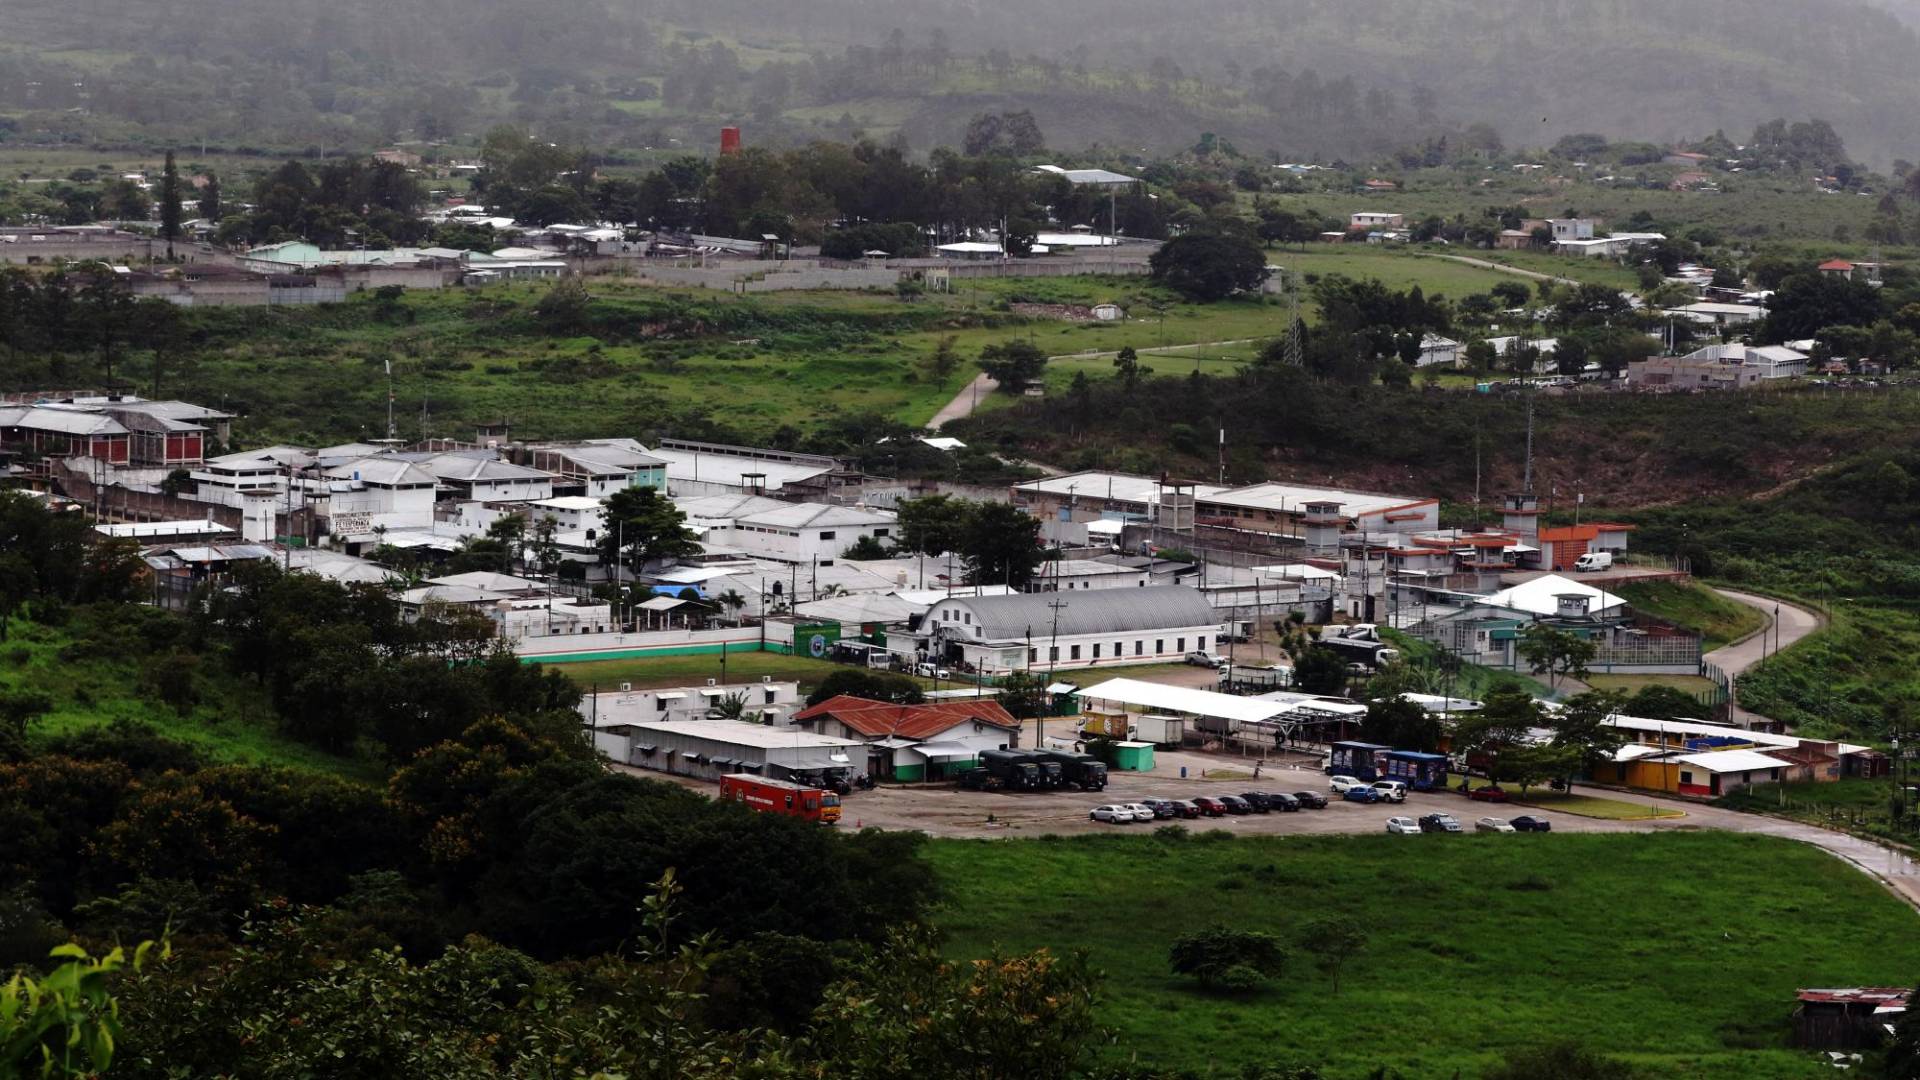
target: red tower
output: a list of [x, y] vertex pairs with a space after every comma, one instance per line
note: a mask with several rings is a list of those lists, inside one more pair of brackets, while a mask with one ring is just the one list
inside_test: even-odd
[[739, 127], [728, 126], [721, 129], [720, 134], [720, 153], [724, 155], [738, 152], [741, 147], [741, 136]]

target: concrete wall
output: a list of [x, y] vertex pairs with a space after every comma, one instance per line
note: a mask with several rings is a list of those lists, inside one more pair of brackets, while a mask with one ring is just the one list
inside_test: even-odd
[[[560, 662], [656, 655], [714, 655], [716, 675], [719, 668], [718, 656], [724, 645], [729, 653], [761, 651], [761, 627], [748, 626], [695, 631], [682, 629], [631, 633], [584, 634], [521, 640], [514, 643], [516, 654], [526, 661]], [[769, 624], [765, 630], [768, 646], [783, 643], [790, 649], [794, 630]]]

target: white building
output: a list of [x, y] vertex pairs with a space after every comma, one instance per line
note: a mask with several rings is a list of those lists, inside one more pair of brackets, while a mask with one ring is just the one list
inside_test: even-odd
[[[395, 458], [369, 458], [351, 460], [324, 470], [326, 507], [322, 514], [330, 519], [330, 532], [357, 544], [377, 540], [375, 530], [432, 526], [438, 481], [432, 474], [412, 463]], [[308, 496], [318, 502], [317, 492], [308, 485]]]
[[668, 688], [636, 689], [629, 684], [585, 695], [577, 709], [595, 730], [648, 722], [710, 719], [717, 711], [730, 707], [727, 699], [741, 698], [742, 719], [767, 724], [781, 725], [802, 704], [797, 682], [768, 680], [759, 682], [722, 684], [709, 678], [706, 685]]
[[1684, 359], [1692, 361], [1732, 363], [1759, 372], [1762, 379], [1784, 378], [1807, 374], [1810, 358], [1807, 353], [1785, 346], [1753, 346], [1736, 343], [1708, 346], [1687, 355]]
[[526, 501], [548, 499], [554, 496], [554, 476], [545, 470], [516, 465], [499, 459], [492, 450], [443, 452], [420, 459], [417, 464], [435, 477], [448, 498], [462, 501], [511, 500]]
[[897, 533], [897, 520], [894, 514], [853, 506], [791, 502], [750, 495], [717, 495], [675, 500], [705, 544], [781, 562], [832, 566], [848, 548], [866, 537], [890, 543]]
[[614, 761], [644, 769], [717, 781], [720, 776], [744, 771], [771, 778], [816, 782], [823, 778], [847, 779], [864, 768], [868, 754], [864, 743], [796, 730], [790, 725], [775, 726], [719, 719], [698, 719], [613, 725], [594, 730], [595, 747]]
[[1592, 239], [1595, 234], [1596, 222], [1591, 219], [1570, 218], [1566, 219], [1548, 219], [1547, 224], [1552, 232], [1552, 237], [1555, 242]]
[[1143, 567], [1089, 559], [1061, 559], [1041, 563], [1025, 592], [1067, 592], [1100, 589], [1145, 587], [1150, 584], [1151, 573]]
[[1187, 652], [1218, 649], [1224, 630], [1217, 613], [1201, 593], [1185, 586], [1155, 586], [1129, 589], [1098, 589], [1076, 593], [1070, 598], [1048, 593], [946, 599], [936, 603], [922, 621], [920, 631], [927, 636], [929, 653], [943, 660], [963, 659], [988, 672], [1044, 667], [1087, 667], [1160, 662], [1182, 659]]
[[1401, 227], [1404, 223], [1404, 215], [1400, 213], [1372, 212], [1355, 212], [1350, 215], [1350, 229], [1391, 229]]
[[1454, 368], [1460, 367], [1461, 343], [1437, 334], [1429, 333], [1423, 336], [1421, 343], [1421, 353], [1414, 363], [1417, 368], [1437, 367]]
[[589, 496], [561, 496], [528, 502], [526, 506], [530, 521], [537, 523], [551, 517], [558, 532], [600, 531], [605, 527], [606, 510], [603, 499]]

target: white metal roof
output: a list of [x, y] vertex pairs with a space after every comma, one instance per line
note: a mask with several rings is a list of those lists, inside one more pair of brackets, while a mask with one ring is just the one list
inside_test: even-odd
[[1431, 498], [1389, 494], [1368, 493], [1274, 482], [1266, 482], [1202, 494], [1199, 499], [1209, 504], [1300, 513], [1306, 502], [1333, 502], [1341, 504], [1341, 513], [1348, 518], [1436, 502]]
[[1589, 614], [1597, 614], [1623, 605], [1627, 602], [1618, 596], [1563, 576], [1549, 574], [1497, 592], [1487, 598], [1487, 602], [1494, 605], [1539, 615], [1552, 615], [1558, 611], [1557, 596], [1565, 594], [1578, 594], [1589, 600]]
[[859, 741], [814, 734], [797, 727], [777, 727], [741, 721], [714, 719], [710, 720], [676, 720], [647, 722], [631, 725], [637, 731], [700, 738], [763, 750], [778, 749], [834, 749], [864, 747]]
[[1682, 756], [1677, 761], [1716, 773], [1746, 772], [1788, 767], [1791, 763], [1758, 751], [1742, 749], [1698, 753]]
[[[1073, 497], [1090, 501], [1109, 500], [1156, 505], [1160, 500], [1161, 482], [1154, 478], [1096, 471], [1086, 471], [1044, 478], [1016, 485], [1016, 490]], [[1216, 485], [1201, 484], [1193, 487], [1196, 496], [1203, 499], [1227, 489]]]
[[1247, 722], [1268, 720], [1292, 710], [1298, 703], [1283, 703], [1236, 696], [1210, 691], [1123, 678], [1116, 678], [1079, 691], [1080, 699], [1113, 702], [1161, 711]]

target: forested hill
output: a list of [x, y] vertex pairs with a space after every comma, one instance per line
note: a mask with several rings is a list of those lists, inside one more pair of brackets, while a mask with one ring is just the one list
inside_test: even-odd
[[1542, 145], [1575, 130], [1657, 141], [1724, 129], [1736, 140], [1772, 116], [1823, 116], [1873, 163], [1920, 156], [1920, 113], [1910, 109], [1920, 37], [1901, 19], [1920, 10], [1920, 0], [1223, 0], [1170, 4], [1128, 0], [802, 0], [342, 0], [318, 6], [269, 0], [12, 0], [0, 53], [0, 135], [292, 146], [348, 147], [402, 137], [449, 138], [512, 119], [577, 142], [637, 149], [680, 137], [705, 147], [716, 121], [748, 121], [765, 142], [844, 134], [854, 125], [880, 135], [902, 132], [919, 148], [956, 139], [971, 112], [1031, 107], [1053, 146], [1075, 149], [1096, 141], [1159, 150], [1190, 144], [1201, 129], [1216, 131], [1250, 152], [1362, 156], [1486, 121], [1510, 145]]

